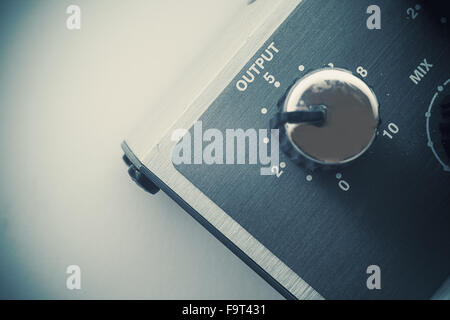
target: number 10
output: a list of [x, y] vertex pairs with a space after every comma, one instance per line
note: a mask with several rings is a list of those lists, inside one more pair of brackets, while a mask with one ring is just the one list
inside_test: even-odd
[[384, 130], [383, 132], [383, 136], [387, 136], [389, 139], [393, 139], [393, 135], [397, 134], [399, 131], [399, 130], [398, 126], [394, 123], [389, 123], [388, 128], [388, 130]]

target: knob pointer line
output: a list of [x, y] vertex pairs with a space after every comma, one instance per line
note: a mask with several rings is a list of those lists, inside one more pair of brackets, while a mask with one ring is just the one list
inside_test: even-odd
[[327, 108], [325, 105], [310, 105], [307, 109], [289, 112], [280, 112], [275, 115], [270, 121], [270, 125], [272, 129], [278, 129], [287, 123], [297, 124], [304, 123], [312, 124], [316, 126], [322, 126], [326, 120]]

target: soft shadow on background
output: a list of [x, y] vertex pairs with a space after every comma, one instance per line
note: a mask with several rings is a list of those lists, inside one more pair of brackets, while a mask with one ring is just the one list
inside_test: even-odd
[[[2, 1], [0, 5], [0, 176], [0, 298], [36, 299], [94, 298], [195, 299], [278, 299], [282, 297], [198, 224], [163, 193], [151, 197], [132, 183], [122, 162], [120, 144], [144, 113], [159, 107], [155, 102], [173, 86], [195, 60], [214, 40], [216, 35], [247, 2], [243, 0], [212, 1], [206, 0], [61, 1], [57, 0], [21, 1]], [[82, 30], [69, 32], [66, 27], [66, 7], [75, 3], [82, 8]], [[66, 290], [66, 267], [72, 264], [80, 265], [82, 272], [82, 290]], [[148, 119], [149, 126], [158, 119]]]

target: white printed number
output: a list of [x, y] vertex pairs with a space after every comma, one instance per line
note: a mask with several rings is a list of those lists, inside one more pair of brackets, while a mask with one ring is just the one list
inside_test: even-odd
[[277, 166], [273, 166], [271, 170], [274, 175], [276, 175], [277, 178], [281, 178], [280, 177], [283, 173], [282, 169], [281, 171], [280, 168]]
[[279, 88], [281, 84], [280, 83], [280, 82], [275, 80], [277, 79], [271, 74], [268, 73], [270, 72], [266, 72], [263, 76], [263, 77], [269, 84], [273, 84], [275, 86], [273, 87]]
[[357, 72], [360, 76], [364, 78], [367, 77], [368, 73], [366, 69], [365, 69], [361, 66], [359, 66], [356, 71], [357, 71]]
[[346, 192], [350, 190], [350, 184], [348, 182], [344, 180], [340, 180], [338, 184], [338, 185], [341, 190]]
[[390, 138], [388, 139], [393, 139], [393, 135], [399, 133], [399, 127], [394, 123], [389, 123], [387, 130], [384, 130], [383, 132], [383, 136]]
[[275, 78], [272, 74], [271, 76], [267, 71], [264, 76], [264, 78], [269, 84], [273, 84], [275, 82]]
[[418, 13], [415, 9], [411, 8], [408, 8], [407, 10], [407, 14], [410, 18], [414, 20], [415, 19], [418, 17]]

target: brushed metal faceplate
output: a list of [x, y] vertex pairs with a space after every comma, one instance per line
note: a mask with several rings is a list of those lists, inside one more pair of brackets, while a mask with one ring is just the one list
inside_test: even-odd
[[[284, 4], [252, 37], [217, 78], [176, 123], [156, 146], [150, 146], [134, 160], [136, 166], [141, 168], [189, 212], [225, 243], [237, 248], [239, 256], [250, 260], [263, 276], [276, 282], [290, 294], [299, 299], [344, 298], [430, 298], [450, 273], [450, 258], [447, 253], [450, 242], [449, 219], [450, 206], [449, 178], [436, 163], [428, 148], [424, 126], [427, 103], [435, 87], [450, 76], [448, 38], [443, 37], [436, 25], [421, 21], [414, 24], [402, 15], [411, 3], [383, 1], [385, 23], [382, 30], [371, 33], [365, 28], [364, 9], [371, 4], [367, 1], [313, 1], [304, 0], [298, 7], [294, 1]], [[258, 166], [184, 165], [174, 168], [171, 161], [171, 153], [175, 144], [170, 138], [174, 129], [189, 128], [200, 118], [205, 128], [267, 128], [269, 117], [276, 112], [277, 102], [291, 83], [300, 76], [299, 64], [313, 70], [329, 64], [352, 70], [362, 65], [371, 73], [366, 80], [374, 89], [379, 99], [382, 121], [396, 121], [402, 131], [393, 142], [386, 142], [379, 137], [369, 152], [354, 165], [339, 172], [313, 173], [312, 182], [305, 179], [310, 173], [288, 162], [281, 179], [260, 176]], [[270, 71], [275, 74], [282, 85], [275, 90], [259, 79], [244, 93], [237, 92], [235, 82], [267, 45], [274, 41], [281, 49], [281, 58], [271, 64]], [[408, 76], [425, 57], [436, 66], [420, 87], [410, 83]], [[366, 286], [366, 267], [377, 263], [382, 269], [383, 289], [369, 291]], [[338, 187], [337, 173], [351, 183], [351, 189], [344, 193]], [[260, 113], [261, 106], [269, 109], [265, 118]], [[124, 148], [129, 155], [133, 152], [124, 143]], [[281, 23], [291, 13], [290, 17]]]

